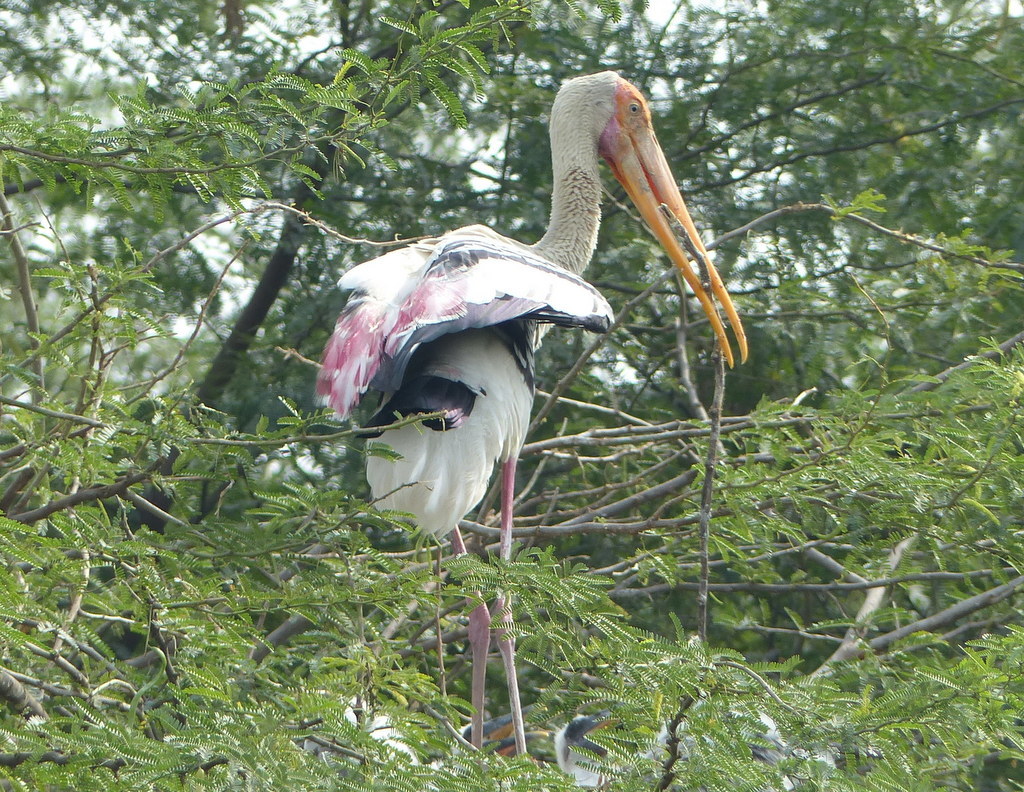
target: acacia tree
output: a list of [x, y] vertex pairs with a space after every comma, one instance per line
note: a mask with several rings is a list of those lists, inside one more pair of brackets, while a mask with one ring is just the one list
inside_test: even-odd
[[[598, 733], [614, 789], [783, 788], [783, 777], [804, 789], [1018, 789], [1022, 700], [1021, 533], [1022, 264], [1020, 19], [1007, 7], [886, 1], [861, 8], [799, 0], [710, 10], [685, 3], [658, 17], [634, 7], [393, 2], [370, 9], [346, 3], [14, 3], [3, 14], [0, 142], [5, 288], [0, 430], [0, 647], [0, 778], [8, 788], [569, 789], [542, 737], [530, 743], [535, 760], [472, 755], [457, 737], [468, 711], [464, 597], [510, 590], [531, 727], [555, 728], [577, 711], [611, 709], [620, 726]], [[619, 312], [609, 336], [552, 335], [541, 353], [536, 417], [522, 461], [516, 519], [520, 551], [510, 564], [437, 552], [396, 516], [366, 504], [360, 441], [313, 402], [315, 362], [343, 298], [331, 286], [340, 272], [391, 242], [478, 221], [529, 241], [546, 225], [549, 163], [539, 147], [553, 91], [567, 76], [614, 67], [651, 95], [660, 137], [746, 319], [753, 360], [727, 373], [719, 420], [710, 335], [616, 193], [610, 194], [592, 278]], [[776, 767], [752, 761], [762, 712], [775, 719], [792, 749]], [[482, 549], [497, 537], [492, 496], [462, 525]], [[665, 723], [684, 728], [659, 752], [648, 746]], [[490, 687], [491, 715], [505, 711], [497, 673]]]

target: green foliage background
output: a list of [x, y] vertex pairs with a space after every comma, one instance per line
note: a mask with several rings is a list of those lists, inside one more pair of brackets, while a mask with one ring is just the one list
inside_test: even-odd
[[[1024, 40], [1019, 3], [798, 0], [662, 6], [505, 1], [53, 3], [0, 2], [0, 274], [0, 783], [5, 789], [572, 790], [552, 762], [551, 739], [539, 733], [527, 759], [473, 754], [455, 737], [469, 718], [464, 598], [510, 590], [530, 729], [552, 731], [576, 713], [610, 709], [619, 726], [600, 732], [612, 789], [1021, 790], [1024, 622], [1018, 591], [1024, 582], [1023, 300]], [[711, 524], [709, 641], [696, 641], [700, 503], [713, 383], [708, 332], [620, 193], [609, 185], [599, 250], [588, 273], [623, 317], [607, 338], [555, 332], [540, 353], [538, 417], [522, 458], [516, 519], [521, 550], [512, 562], [450, 557], [365, 501], [361, 442], [314, 402], [315, 363], [341, 304], [337, 276], [390, 242], [480, 221], [528, 242], [543, 233], [551, 185], [544, 114], [564, 78], [614, 68], [651, 96], [660, 139], [745, 319], [753, 359], [729, 373]], [[751, 760], [762, 713], [772, 716], [794, 751], [774, 768]], [[646, 752], [666, 722], [686, 724], [686, 760]], [[481, 551], [496, 538], [493, 495], [462, 525]], [[488, 685], [490, 715], [507, 709], [497, 663]]]

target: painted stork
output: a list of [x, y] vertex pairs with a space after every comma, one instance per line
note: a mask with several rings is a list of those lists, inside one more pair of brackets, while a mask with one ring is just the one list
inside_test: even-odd
[[572, 776], [577, 786], [589, 788], [599, 787], [605, 784], [607, 777], [600, 768], [600, 763], [607, 755], [607, 750], [589, 739], [589, 735], [596, 730], [615, 724], [606, 711], [594, 716], [576, 716], [555, 733], [553, 740], [556, 760], [559, 767], [566, 774]]
[[[539, 241], [529, 246], [476, 224], [386, 254], [350, 269], [339, 285], [353, 292], [325, 349], [317, 390], [341, 417], [347, 416], [369, 389], [382, 393], [382, 406], [368, 423], [381, 431], [379, 442], [401, 454], [398, 460], [369, 455], [365, 473], [378, 506], [412, 513], [421, 529], [435, 535], [451, 533], [454, 553], [466, 552], [457, 522], [483, 497], [495, 463], [503, 462], [500, 557], [509, 558], [516, 459], [523, 444], [533, 398], [533, 356], [545, 323], [606, 332], [613, 317], [605, 298], [578, 276], [590, 261], [597, 240], [601, 194], [599, 160], [604, 159], [697, 297], [731, 366], [734, 355], [713, 299], [722, 304], [744, 360], [748, 352], [740, 320], [691, 219], [655, 135], [648, 106], [637, 87], [610, 71], [571, 79], [558, 92], [551, 112], [550, 133], [554, 182], [549, 229]], [[469, 630], [473, 664], [473, 743], [482, 741], [483, 679], [490, 638], [491, 613], [483, 604], [470, 613]], [[526, 752], [511, 639], [502, 632], [498, 640], [508, 679], [518, 752]], [[703, 271], [698, 278], [673, 230], [676, 220], [684, 231]], [[396, 416], [441, 413], [441, 418], [388, 430]], [[500, 595], [493, 607], [501, 613], [506, 600]]]

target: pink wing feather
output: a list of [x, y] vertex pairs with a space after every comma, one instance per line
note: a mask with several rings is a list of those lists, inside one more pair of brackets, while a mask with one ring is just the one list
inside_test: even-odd
[[388, 393], [397, 390], [415, 349], [443, 335], [473, 327], [485, 327], [520, 319], [583, 327], [602, 332], [607, 330], [612, 318], [611, 307], [590, 284], [528, 250], [503, 244], [500, 238], [461, 235], [455, 232], [430, 245], [416, 245], [359, 265], [342, 279], [341, 286], [354, 290], [325, 349], [316, 391], [342, 417], [346, 417], [370, 388]]
[[384, 328], [387, 318], [387, 306], [381, 303], [359, 300], [360, 305], [354, 306], [352, 310], [346, 309], [339, 317], [335, 329], [324, 350], [322, 369], [317, 380], [316, 391], [340, 417], [346, 417], [368, 389], [381, 363], [387, 338]]

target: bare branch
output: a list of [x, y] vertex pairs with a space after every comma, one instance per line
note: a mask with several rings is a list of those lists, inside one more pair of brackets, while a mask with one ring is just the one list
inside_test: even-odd
[[308, 213], [294, 206], [278, 202], [269, 201], [260, 205], [257, 209], [263, 211], [273, 209], [292, 214], [300, 218], [305, 225], [313, 226], [325, 234], [348, 244], [366, 245], [380, 247], [391, 247], [399, 245], [406, 245], [430, 238], [425, 236], [402, 238], [380, 241], [363, 238], [350, 237], [341, 233], [324, 223], [314, 218]]
[[[712, 582], [708, 584], [709, 591], [726, 592], [743, 592], [767, 594], [800, 593], [852, 592], [884, 588], [894, 585], [913, 582], [956, 582], [995, 575], [997, 570], [985, 569], [958, 573], [943, 571], [912, 573], [873, 580], [860, 579], [849, 582], [817, 583], [812, 582], [770, 583], [743, 581], [720, 583]], [[640, 596], [648, 596], [678, 590], [698, 590], [700, 582], [679, 581], [671, 583], [657, 584], [640, 588], [615, 588], [610, 594], [617, 599], [623, 599]], [[726, 565], [724, 561], [711, 562], [711, 567]], [[771, 555], [776, 556], [785, 554], [781, 551]], [[1002, 571], [1013, 571], [1011, 567]], [[848, 573], [856, 577], [855, 573]]]
[[44, 719], [48, 718], [47, 712], [35, 697], [30, 694], [19, 681], [4, 669], [0, 669], [0, 698], [5, 699], [14, 711], [19, 713], [27, 709], [34, 716]]
[[715, 665], [732, 668], [742, 672], [754, 679], [777, 705], [795, 714], [799, 711], [781, 699], [768, 682], [759, 674], [751, 668], [745, 665], [733, 661], [723, 660], [716, 660]]
[[149, 394], [156, 385], [167, 377], [179, 367], [185, 355], [197, 338], [206, 318], [207, 313], [227, 274], [231, 267], [242, 255], [249, 245], [246, 241], [222, 268], [201, 307], [190, 335], [180, 347], [172, 361], [161, 371], [145, 383], [141, 391], [133, 396], [132, 401], [142, 398]]
[[735, 238], [740, 237], [758, 227], [790, 214], [802, 212], [823, 212], [840, 221], [848, 221], [862, 225], [879, 234], [893, 238], [903, 243], [936, 253], [948, 257], [968, 261], [983, 266], [1009, 269], [1024, 273], [1024, 264], [1013, 262], [994, 262], [981, 257], [958, 252], [931, 240], [899, 230], [889, 228], [856, 213], [848, 213], [837, 216], [835, 207], [822, 203], [812, 203], [798, 202], [768, 212], [741, 226], [723, 234], [707, 246], [709, 250]]
[[687, 305], [687, 300], [679, 300], [680, 312], [675, 318], [677, 363], [679, 379], [688, 408], [693, 416], [703, 421], [709, 421], [707, 410], [701, 402], [692, 374], [692, 370], [689, 359], [687, 339], [686, 335], [687, 325], [686, 309]]
[[[18, 288], [21, 296], [29, 337], [28, 341], [30, 348], [37, 349], [40, 344], [39, 338], [40, 330], [39, 320], [31, 280], [31, 270], [29, 261], [13, 219], [11, 208], [4, 195], [0, 192], [0, 214], [2, 214], [2, 226], [15, 262], [18, 278]], [[36, 357], [31, 363], [39, 387], [43, 386], [43, 370], [41, 358]], [[33, 390], [33, 400], [39, 399], [38, 391]]]
[[9, 515], [11, 519], [27, 524], [33, 523], [54, 513], [81, 503], [123, 495], [129, 487], [151, 478], [153, 474], [149, 472], [142, 472], [129, 475], [113, 483], [86, 488], [52, 501], [35, 509], [17, 514]]
[[702, 185], [702, 190], [711, 190], [741, 182], [757, 174], [779, 170], [802, 160], [848, 152], [860, 151], [882, 145], [891, 145], [907, 138], [936, 132], [974, 118], [980, 118], [1024, 102], [1024, 98], [1011, 98], [968, 112], [957, 111], [946, 117], [934, 122], [911, 129], [905, 129], [893, 134], [867, 139], [803, 150], [786, 157], [772, 161], [759, 163], [740, 172], [735, 168], [728, 177]]
[[[645, 426], [651, 426], [650, 422], [620, 410], [602, 405], [581, 401], [563, 396], [555, 396], [558, 402], [574, 407], [591, 411], [617, 418], [627, 423]], [[546, 399], [552, 398], [552, 393], [539, 389], [535, 389], [535, 397]]]
[[[583, 352], [576, 362], [552, 389], [551, 394], [533, 419], [526, 433], [528, 438], [546, 418], [556, 404], [558, 399], [577, 377], [594, 353], [603, 346], [606, 341], [607, 335], [598, 335]], [[615, 317], [609, 329], [609, 333], [622, 324], [632, 313], [635, 307], [646, 299], [666, 282], [672, 275], [671, 271], [664, 273], [653, 282], [650, 286], [635, 297], [627, 302]]]
[[916, 632], [931, 631], [941, 628], [965, 616], [998, 603], [1012, 595], [1024, 582], [1024, 575], [1020, 575], [1001, 585], [959, 602], [937, 613], [881, 635], [868, 642], [868, 646], [873, 650], [878, 651], [888, 649], [893, 643]]
[[725, 379], [723, 354], [716, 341], [715, 350], [712, 355], [715, 372], [715, 388], [713, 400], [709, 412], [711, 424], [701, 497], [699, 529], [700, 581], [697, 598], [698, 612], [698, 635], [702, 641], [706, 641], [708, 624], [709, 540], [715, 472], [721, 447], [719, 438]]
[[123, 497], [137, 507], [147, 512], [165, 522], [169, 522], [187, 528], [189, 524], [168, 513], [140, 495], [137, 494], [130, 489], [126, 489], [123, 494]]
[[33, 412], [49, 417], [81, 424], [94, 428], [103, 427], [104, 423], [82, 415], [64, 412], [43, 407], [36, 404], [31, 404], [0, 395], [0, 403], [5, 405], [27, 410]]

